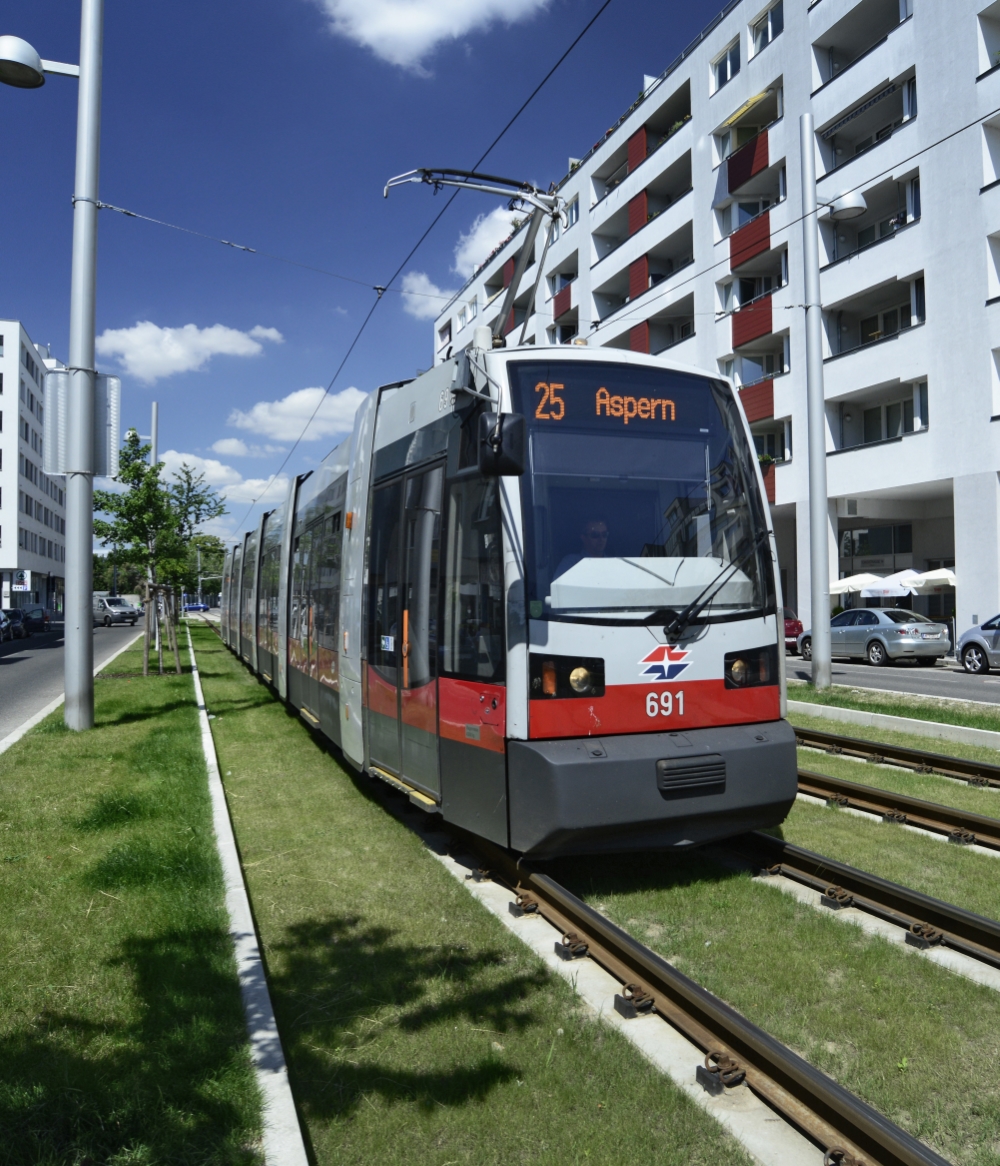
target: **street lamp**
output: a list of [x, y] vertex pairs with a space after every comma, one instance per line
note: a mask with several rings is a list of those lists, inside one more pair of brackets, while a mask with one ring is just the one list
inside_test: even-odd
[[[817, 690], [831, 686], [831, 643], [830, 620], [827, 475], [826, 470], [825, 410], [822, 345], [822, 315], [818, 243], [814, 129], [812, 113], [803, 113], [800, 118], [804, 282], [805, 288], [809, 496], [811, 603], [811, 624], [812, 682]], [[861, 192], [854, 192], [824, 205], [826, 216], [837, 221], [855, 218], [865, 213], [867, 207]]]
[[95, 383], [95, 308], [101, 84], [104, 0], [81, 0], [80, 66], [42, 60], [31, 45], [16, 36], [0, 36], [0, 81], [23, 89], [43, 86], [46, 73], [79, 77], [79, 83], [71, 288], [67, 410], [65, 650], [65, 724], [75, 731], [94, 727], [92, 593], [93, 502]]

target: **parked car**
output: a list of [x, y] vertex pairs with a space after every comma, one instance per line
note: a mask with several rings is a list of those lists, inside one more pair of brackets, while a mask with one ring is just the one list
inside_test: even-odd
[[139, 617], [141, 612], [127, 600], [120, 596], [93, 596], [93, 621], [95, 625], [102, 624], [107, 627], [120, 623], [129, 623], [134, 626]]
[[975, 674], [983, 674], [989, 671], [991, 667], [1000, 667], [1000, 614], [991, 619], [970, 628], [959, 637], [956, 649], [956, 655], [966, 671]]
[[8, 616], [0, 610], [0, 643], [6, 640], [10, 640], [14, 638], [12, 625]]
[[51, 617], [48, 611], [40, 606], [32, 606], [21, 609], [22, 618], [26, 624], [30, 632], [44, 632], [50, 630]]
[[32, 633], [30, 628], [24, 619], [24, 612], [22, 609], [12, 608], [10, 609], [3, 609], [3, 614], [9, 620], [11, 627], [11, 633], [10, 638], [15, 639], [21, 639], [29, 637]]
[[208, 612], [210, 609], [208, 604], [195, 602], [197, 603], [189, 603], [184, 605], [183, 610], [185, 612]]
[[[844, 611], [831, 618], [831, 657], [866, 659], [869, 664], [879, 666], [902, 659], [915, 659], [918, 665], [933, 667], [938, 659], [946, 655], [950, 648], [949, 631], [946, 625], [937, 623], [918, 613], [902, 609], [877, 609], [863, 608]], [[811, 630], [802, 633], [797, 640], [803, 659], [812, 659]]]
[[798, 637], [803, 634], [803, 624], [792, 609], [784, 607], [784, 620], [785, 642], [786, 651], [796, 651], [798, 647]]

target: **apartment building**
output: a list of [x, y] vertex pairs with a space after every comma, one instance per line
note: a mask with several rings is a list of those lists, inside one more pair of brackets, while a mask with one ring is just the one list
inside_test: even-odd
[[61, 610], [64, 591], [65, 559], [65, 503], [63, 478], [47, 476], [41, 469], [43, 456], [44, 380], [48, 350], [33, 343], [19, 320], [1, 320], [0, 325], [0, 574], [3, 608], [39, 603]]
[[[524, 335], [536, 344], [579, 343], [660, 354], [733, 377], [754, 435], [775, 523], [784, 596], [808, 623], [810, 590], [799, 114], [812, 111], [820, 220], [830, 564], [833, 575], [955, 566], [957, 591], [914, 600], [914, 606], [936, 616], [955, 613], [960, 628], [1000, 612], [1000, 3], [950, 0], [735, 0], [659, 77], [645, 77], [641, 96], [557, 184], [569, 207], [569, 221], [549, 247], [538, 295]], [[494, 323], [526, 233], [522, 226], [487, 261], [434, 322], [436, 360], [469, 344], [475, 324]], [[503, 330], [516, 343], [542, 251], [541, 231], [516, 305]], [[862, 193], [867, 211], [850, 222], [833, 222], [824, 206], [853, 191]]]

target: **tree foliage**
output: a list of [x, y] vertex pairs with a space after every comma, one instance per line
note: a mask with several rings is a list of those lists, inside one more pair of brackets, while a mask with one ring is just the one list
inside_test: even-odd
[[221, 544], [218, 539], [198, 534], [197, 529], [202, 523], [225, 514], [224, 501], [205, 483], [204, 476], [185, 463], [167, 484], [161, 478], [163, 463], [148, 465], [150, 446], [142, 444], [136, 431], [129, 430], [119, 458], [119, 471], [114, 480], [120, 490], [94, 490], [95, 535], [110, 552], [106, 557], [107, 566], [119, 565], [119, 591], [121, 587], [121, 568], [126, 566], [155, 582], [175, 584], [190, 589], [196, 588], [198, 540], [202, 540], [203, 572], [210, 573], [204, 564], [206, 552], [215, 555]]

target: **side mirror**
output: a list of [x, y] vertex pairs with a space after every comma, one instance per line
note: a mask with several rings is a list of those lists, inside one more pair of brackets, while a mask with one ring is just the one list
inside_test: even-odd
[[518, 414], [503, 414], [498, 418], [497, 413], [487, 412], [480, 415], [478, 433], [478, 467], [481, 474], [487, 477], [521, 475], [525, 472], [527, 445], [527, 430], [525, 416]]

